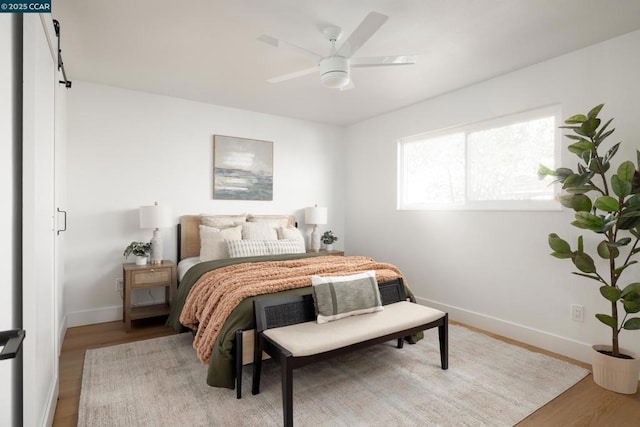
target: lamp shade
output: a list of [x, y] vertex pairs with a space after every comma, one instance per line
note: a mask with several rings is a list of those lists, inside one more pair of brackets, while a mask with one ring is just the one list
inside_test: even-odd
[[170, 207], [158, 205], [156, 201], [155, 205], [147, 206], [140, 206], [140, 228], [160, 228], [172, 226], [172, 211]]
[[305, 223], [308, 224], [318, 225], [327, 223], [327, 207], [320, 207], [314, 206], [316, 207], [305, 207]]

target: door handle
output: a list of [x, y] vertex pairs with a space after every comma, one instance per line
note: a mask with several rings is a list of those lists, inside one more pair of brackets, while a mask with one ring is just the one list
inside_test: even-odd
[[15, 358], [21, 347], [26, 334], [24, 330], [20, 329], [11, 330], [5, 331], [0, 332], [0, 346], [4, 346], [0, 354], [0, 360]]
[[58, 208], [57, 207], [57, 212], [59, 213], [63, 213], [64, 215], [64, 228], [56, 231], [58, 236], [61, 232], [63, 232], [67, 230], [67, 212]]

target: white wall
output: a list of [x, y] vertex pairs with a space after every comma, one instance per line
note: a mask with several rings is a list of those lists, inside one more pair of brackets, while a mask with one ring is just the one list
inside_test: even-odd
[[[404, 272], [420, 300], [446, 309], [453, 318], [587, 361], [590, 344], [610, 343], [610, 330], [594, 318], [596, 312], [608, 312], [608, 303], [599, 295], [597, 283], [569, 274], [573, 270], [571, 262], [550, 257], [546, 238], [551, 231], [574, 241], [580, 230], [568, 225], [574, 216], [567, 210], [556, 212], [406, 212], [396, 211], [396, 151], [398, 138], [464, 123], [474, 122], [554, 104], [561, 104], [563, 119], [575, 113], [584, 113], [601, 102], [607, 103], [600, 117], [615, 117], [615, 142], [623, 140], [623, 147], [615, 159], [630, 158], [635, 161], [640, 125], [637, 116], [640, 87], [638, 82], [640, 31], [438, 97], [407, 108], [353, 125], [347, 129], [347, 220], [347, 252], [372, 255], [376, 258], [395, 262]], [[626, 331], [621, 334], [622, 345], [640, 353], [640, 332]], [[585, 305], [585, 323], [570, 321], [569, 308], [572, 303]], [[563, 165], [575, 168], [576, 160], [567, 152], [563, 141]], [[632, 282], [640, 279], [640, 269], [636, 268], [625, 279]]]
[[[152, 230], [140, 230], [138, 222], [138, 208], [156, 201], [172, 206], [177, 225], [179, 215], [205, 212], [270, 214], [295, 213], [302, 232], [310, 233], [310, 228], [304, 225], [303, 208], [316, 204], [329, 207], [329, 227], [339, 236], [344, 236], [344, 195], [343, 128], [194, 102], [89, 83], [75, 81], [68, 95], [67, 166], [68, 231], [66, 235], [65, 302], [68, 326], [121, 319], [121, 297], [115, 290], [115, 278], [121, 277], [122, 251], [132, 240], [150, 240]], [[212, 200], [213, 134], [274, 141], [274, 201], [228, 201]], [[176, 228], [162, 230], [166, 259], [176, 260]]]

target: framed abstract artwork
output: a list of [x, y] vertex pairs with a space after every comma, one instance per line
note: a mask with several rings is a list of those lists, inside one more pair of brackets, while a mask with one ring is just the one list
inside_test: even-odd
[[213, 199], [232, 200], [273, 200], [273, 142], [219, 135], [214, 135], [213, 162], [214, 166], [213, 175]]

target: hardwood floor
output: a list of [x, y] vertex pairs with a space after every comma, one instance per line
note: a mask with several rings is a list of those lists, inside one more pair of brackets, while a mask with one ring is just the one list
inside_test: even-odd
[[[640, 392], [633, 395], [622, 395], [607, 391], [594, 384], [590, 374], [586, 378], [518, 424], [519, 427], [543, 426], [547, 427], [560, 426], [564, 427], [601, 426], [631, 427], [640, 425]], [[156, 321], [138, 321], [136, 328], [129, 333], [125, 332], [123, 322], [118, 321], [68, 329], [64, 340], [60, 361], [60, 390], [53, 425], [63, 427], [77, 425], [78, 408], [85, 350], [174, 334], [173, 330]], [[589, 365], [524, 344], [470, 327], [470, 328], [506, 342], [570, 362], [588, 369]]]

